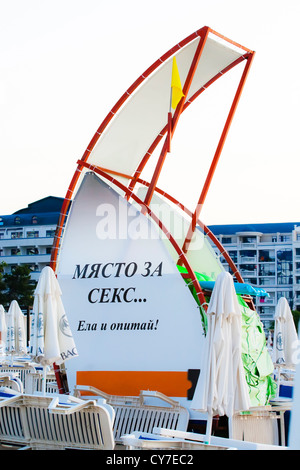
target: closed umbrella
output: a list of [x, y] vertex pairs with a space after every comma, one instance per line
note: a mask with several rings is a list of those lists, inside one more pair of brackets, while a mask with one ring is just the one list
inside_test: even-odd
[[13, 300], [10, 305], [8, 311], [6, 315], [6, 324], [7, 330], [5, 352], [12, 357], [27, 354], [26, 338], [25, 321], [25, 317], [22, 312], [17, 301]]
[[34, 360], [42, 365], [44, 369], [43, 391], [45, 392], [45, 387], [46, 367], [55, 364], [60, 365], [69, 359], [78, 356], [75, 344], [61, 298], [62, 293], [56, 277], [52, 269], [47, 266], [42, 270], [34, 295], [34, 299], [30, 343], [30, 353]]
[[6, 336], [7, 334], [6, 317], [6, 313], [4, 308], [3, 305], [0, 305], [0, 357], [5, 355]]
[[242, 317], [235, 291], [232, 276], [227, 272], [222, 272], [217, 278], [207, 310], [207, 334], [205, 340], [205, 353], [203, 357], [200, 375], [191, 405], [192, 409], [208, 412], [207, 433], [207, 440], [209, 440], [213, 415], [226, 416], [230, 417], [237, 411], [250, 409], [250, 399], [243, 366], [241, 352]]
[[275, 311], [275, 323], [273, 347], [273, 362], [277, 364], [284, 364], [289, 367], [295, 365], [296, 359], [294, 354], [298, 345], [298, 338], [294, 321], [287, 299], [285, 297], [281, 297], [278, 302]]
[[273, 346], [273, 353], [272, 358], [276, 369], [278, 369], [277, 374], [277, 397], [280, 393], [280, 385], [281, 367], [295, 367], [297, 360], [297, 350], [299, 342], [293, 317], [287, 300], [285, 297], [281, 297], [276, 306], [274, 319], [275, 319], [274, 337]]

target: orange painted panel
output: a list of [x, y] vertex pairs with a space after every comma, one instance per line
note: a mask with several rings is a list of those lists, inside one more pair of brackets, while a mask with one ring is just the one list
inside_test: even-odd
[[77, 385], [88, 385], [93, 386], [109, 394], [117, 395], [138, 396], [141, 390], [145, 390], [158, 391], [170, 397], [187, 397], [187, 392], [191, 387], [191, 383], [187, 377], [187, 372], [169, 371], [77, 371]]

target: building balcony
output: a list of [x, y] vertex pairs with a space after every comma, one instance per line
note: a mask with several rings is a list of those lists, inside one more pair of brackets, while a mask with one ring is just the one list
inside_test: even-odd
[[267, 305], [265, 306], [271, 305], [275, 305], [276, 301], [275, 300], [275, 296], [272, 296], [268, 297], [263, 297], [265, 298], [260, 297], [258, 301], [257, 305], [262, 306]]
[[19, 255], [1, 256], [0, 258], [0, 262], [4, 262], [9, 265], [14, 264], [14, 265], [27, 264], [31, 264], [46, 263], [50, 261], [50, 254], [43, 254], [25, 255], [21, 254]]
[[257, 263], [257, 256], [244, 256], [242, 257], [241, 255], [240, 259], [240, 263], [244, 264], [247, 263]]
[[259, 285], [262, 286], [275, 286], [275, 277], [260, 277], [259, 280]]
[[54, 238], [52, 237], [37, 237], [33, 238], [29, 237], [27, 238], [11, 238], [3, 239], [3, 237], [0, 241], [0, 247], [4, 249], [7, 248], [16, 247], [47, 246], [52, 246]]
[[249, 270], [241, 268], [240, 267], [240, 272], [244, 278], [245, 276], [252, 277], [256, 277], [257, 275], [257, 271], [255, 270]]
[[246, 242], [248, 243], [242, 242], [244, 243], [239, 243], [239, 247], [242, 249], [247, 249], [252, 248], [256, 249], [257, 245], [257, 243], [255, 242]]

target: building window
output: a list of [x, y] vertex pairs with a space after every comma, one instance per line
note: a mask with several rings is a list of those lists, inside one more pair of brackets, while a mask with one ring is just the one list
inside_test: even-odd
[[21, 232], [11, 232], [11, 239], [15, 239], [22, 238], [23, 233]]
[[241, 261], [242, 263], [253, 262], [255, 263], [257, 261], [256, 250], [241, 250], [240, 253]]
[[290, 249], [284, 249], [286, 250], [281, 250], [277, 252], [277, 259], [280, 261], [292, 261], [292, 250]]
[[11, 251], [11, 256], [13, 256], [20, 255], [21, 253], [20, 249], [18, 248], [12, 248]]
[[249, 277], [251, 278], [244, 278], [244, 282], [249, 284], [253, 284], [256, 285], [257, 283], [257, 278], [253, 278]]
[[38, 265], [36, 264], [27, 264], [27, 265], [31, 272], [35, 272], [39, 270]]
[[244, 275], [252, 276], [256, 276], [257, 274], [257, 268], [255, 264], [241, 264], [240, 266], [240, 270], [243, 275], [246, 276]]
[[232, 243], [232, 238], [230, 237], [223, 237], [222, 239], [222, 243], [224, 244], [228, 244]]
[[242, 238], [242, 243], [255, 243], [256, 241], [256, 237], [254, 236], [245, 236], [243, 237]]
[[277, 275], [277, 283], [281, 285], [291, 285], [293, 284], [293, 280], [292, 276]]
[[52, 230], [47, 230], [46, 233], [46, 237], [51, 237], [52, 239], [55, 235], [55, 231], [54, 229]]
[[35, 238], [39, 237], [39, 231], [31, 231], [27, 232], [27, 238]]
[[259, 276], [274, 276], [275, 274], [275, 264], [273, 263], [264, 263], [266, 264], [261, 264], [259, 267]]
[[291, 240], [291, 235], [280, 235], [280, 242], [290, 242]]
[[27, 255], [35, 255], [39, 254], [39, 250], [36, 248], [27, 248]]
[[234, 263], [237, 263], [237, 251], [233, 251], [232, 250], [228, 251], [228, 253], [230, 257]]
[[259, 280], [259, 285], [262, 286], [275, 286], [275, 277], [261, 277]]
[[259, 250], [259, 261], [262, 262], [266, 262], [275, 261], [275, 250]]
[[292, 299], [293, 297], [293, 292], [291, 291], [277, 291], [277, 297], [278, 301], [281, 297], [285, 297], [288, 301]]

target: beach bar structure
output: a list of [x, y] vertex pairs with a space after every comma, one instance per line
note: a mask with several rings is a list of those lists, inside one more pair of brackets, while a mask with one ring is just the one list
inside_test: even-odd
[[[205, 329], [205, 316], [211, 288], [206, 282], [213, 283], [224, 268], [212, 249], [208, 239], [212, 241], [229, 264], [239, 287], [245, 284], [235, 264], [225, 249], [201, 219], [201, 213], [253, 60], [254, 52], [205, 26], [178, 43], [156, 61], [127, 89], [102, 122], [92, 138], [76, 167], [64, 200], [52, 250], [51, 265], [57, 276], [63, 292], [63, 299], [79, 354], [67, 367], [69, 387], [90, 385], [110, 394], [139, 396], [141, 390], [155, 390], [180, 400], [186, 405], [192, 397], [200, 373], [199, 366]], [[198, 197], [196, 206], [190, 210], [184, 206], [177, 194], [169, 194], [158, 184], [165, 163], [172, 153], [172, 140], [181, 116], [200, 99], [203, 93], [239, 65], [241, 74], [226, 118], [202, 188], [190, 188]], [[245, 285], [240, 293], [244, 307], [255, 314], [251, 294], [260, 295]], [[192, 172], [194, 163], [185, 155], [182, 159], [182, 170], [188, 165]], [[155, 161], [151, 178], [144, 179], [144, 171]]]

